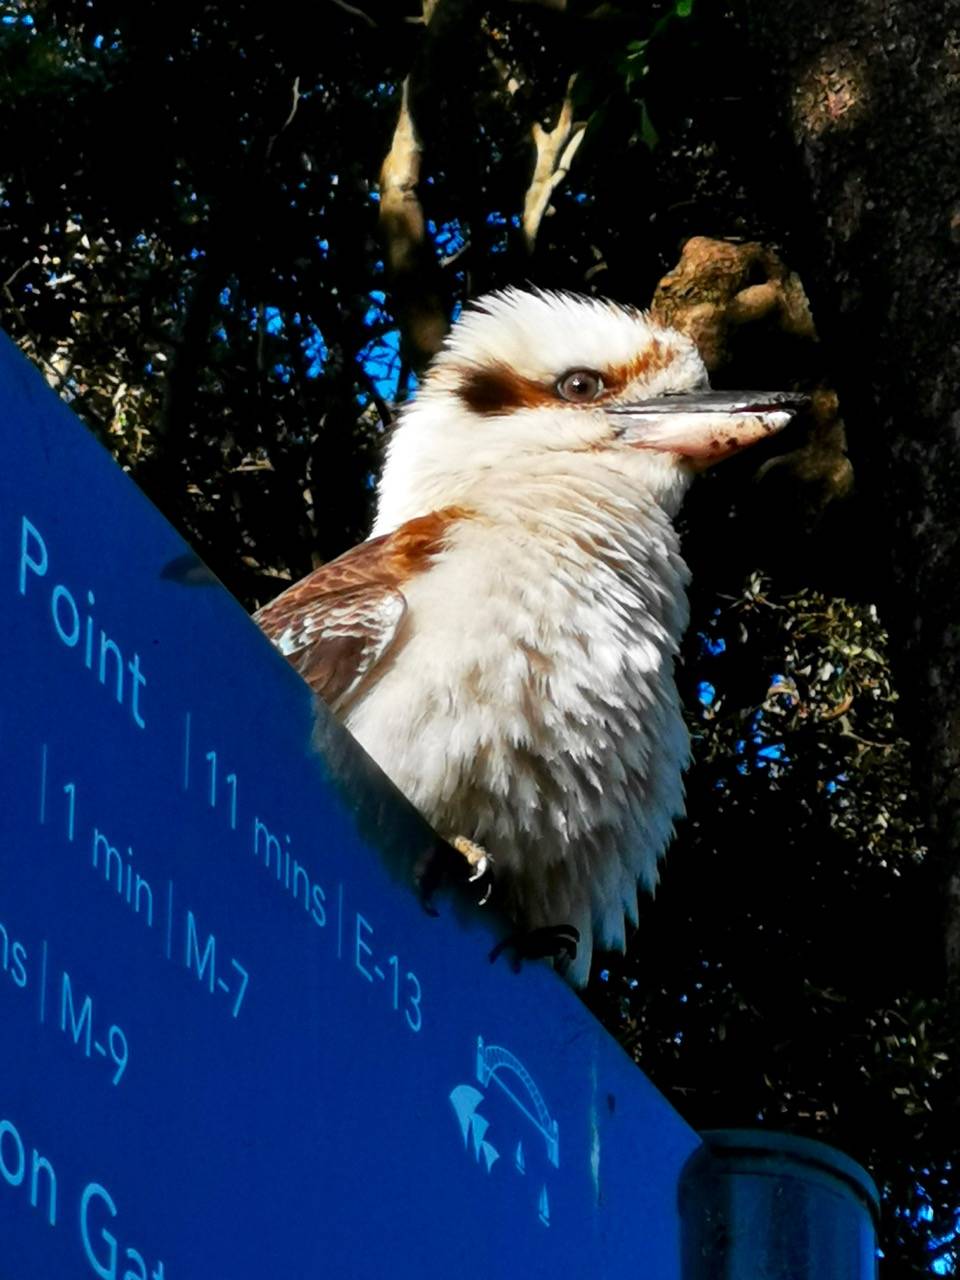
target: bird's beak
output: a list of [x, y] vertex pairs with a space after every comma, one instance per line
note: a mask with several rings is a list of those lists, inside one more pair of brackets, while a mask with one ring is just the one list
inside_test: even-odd
[[703, 390], [690, 393], [678, 393], [629, 404], [606, 406], [606, 412], [614, 423], [621, 442], [633, 447], [673, 453], [683, 457], [699, 468], [705, 468], [781, 430], [807, 401], [805, 395], [785, 392], [753, 391], [732, 392]]

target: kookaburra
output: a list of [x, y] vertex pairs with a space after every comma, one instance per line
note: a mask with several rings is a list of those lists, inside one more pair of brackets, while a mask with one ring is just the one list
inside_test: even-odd
[[480, 299], [461, 315], [389, 441], [371, 537], [297, 583], [256, 614], [260, 626], [438, 833], [475, 858], [477, 845], [492, 854], [497, 892], [520, 931], [573, 924], [581, 941], [567, 976], [580, 986], [588, 977], [593, 946], [623, 947], [627, 921], [636, 922], [638, 888], [654, 890], [660, 860], [683, 807], [682, 775], [690, 750], [673, 671], [688, 614], [685, 592], [688, 575], [672, 521], [695, 472], [784, 427], [799, 397], [776, 393], [714, 393], [693, 342], [635, 310], [577, 295], [509, 290]]

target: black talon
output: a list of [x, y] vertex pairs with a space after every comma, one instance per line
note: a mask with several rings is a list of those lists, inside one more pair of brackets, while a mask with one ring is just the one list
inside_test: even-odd
[[492, 964], [508, 949], [512, 954], [511, 966], [516, 973], [520, 971], [523, 960], [551, 959], [560, 972], [564, 972], [575, 957], [580, 940], [580, 932], [569, 923], [536, 928], [528, 931], [511, 934], [496, 945], [489, 954], [489, 959]]

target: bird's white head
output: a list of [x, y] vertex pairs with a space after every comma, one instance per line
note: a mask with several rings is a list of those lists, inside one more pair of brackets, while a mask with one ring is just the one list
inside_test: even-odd
[[476, 503], [478, 492], [500, 492], [533, 476], [563, 479], [584, 472], [617, 474], [673, 515], [694, 472], [784, 427], [800, 397], [771, 392], [711, 393], [706, 370], [692, 341], [678, 332], [658, 325], [642, 312], [606, 301], [563, 293], [507, 290], [479, 299], [463, 312], [426, 374], [416, 399], [405, 409], [388, 447], [374, 534], [387, 532], [406, 520], [443, 507]]

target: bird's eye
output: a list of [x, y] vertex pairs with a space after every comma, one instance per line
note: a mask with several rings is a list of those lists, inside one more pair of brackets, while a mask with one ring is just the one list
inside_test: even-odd
[[569, 371], [558, 380], [556, 389], [559, 395], [564, 399], [573, 403], [587, 403], [596, 399], [604, 389], [601, 376], [595, 371], [583, 369]]

